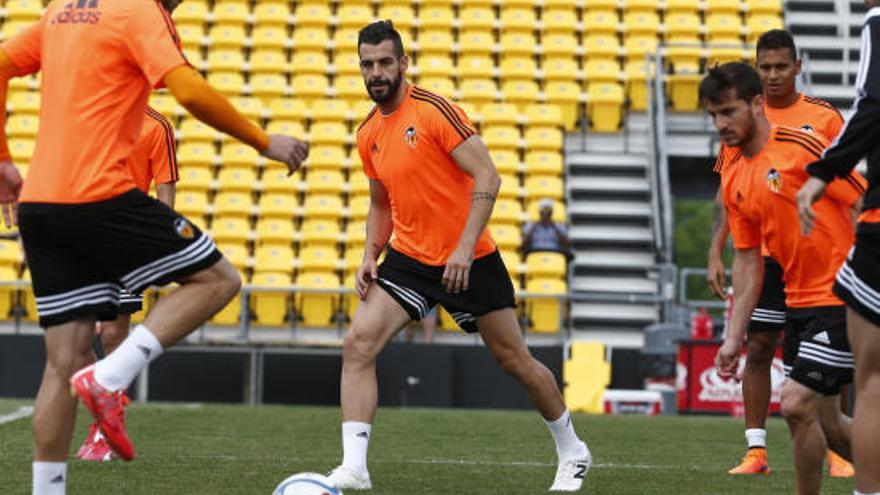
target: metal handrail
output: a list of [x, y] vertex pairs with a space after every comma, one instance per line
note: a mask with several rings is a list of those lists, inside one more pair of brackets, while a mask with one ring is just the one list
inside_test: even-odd
[[671, 263], [673, 259], [673, 216], [669, 176], [669, 167], [667, 150], [666, 113], [666, 103], [664, 86], [665, 72], [663, 62], [663, 49], [656, 51], [655, 58], [654, 96], [653, 100], [655, 109], [653, 125], [656, 138], [655, 146], [656, 150], [656, 162], [653, 170], [655, 171], [659, 195], [660, 211], [662, 226], [662, 247], [660, 251], [661, 259], [664, 263]]

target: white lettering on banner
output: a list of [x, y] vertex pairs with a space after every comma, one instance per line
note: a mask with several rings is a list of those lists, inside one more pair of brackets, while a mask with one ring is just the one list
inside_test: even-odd
[[[711, 402], [721, 402], [742, 401], [742, 383], [732, 379], [723, 379], [718, 375], [714, 366], [709, 366], [702, 371], [699, 378], [700, 386], [698, 397], [700, 401]], [[771, 402], [779, 403], [781, 390], [785, 377], [782, 360], [774, 357], [770, 370], [771, 380]], [[745, 366], [745, 355], [739, 361], [738, 372], [740, 376]]]

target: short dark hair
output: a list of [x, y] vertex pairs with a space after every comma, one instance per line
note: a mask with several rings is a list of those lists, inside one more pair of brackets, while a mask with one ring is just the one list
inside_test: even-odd
[[398, 59], [404, 56], [403, 44], [399, 33], [395, 30], [391, 20], [382, 20], [371, 23], [360, 30], [358, 34], [358, 50], [362, 44], [378, 45], [386, 40], [391, 40], [393, 44], [395, 53]]
[[699, 100], [704, 103], [708, 101], [714, 103], [720, 103], [723, 94], [731, 88], [735, 89], [736, 97], [750, 103], [756, 96], [761, 95], [763, 91], [762, 83], [759, 74], [752, 66], [741, 62], [731, 62], [710, 68], [708, 72], [699, 85]]
[[793, 60], [797, 60], [797, 49], [793, 37], [788, 31], [781, 29], [772, 29], [762, 34], [757, 41], [756, 50], [756, 54], [764, 50], [789, 49]]

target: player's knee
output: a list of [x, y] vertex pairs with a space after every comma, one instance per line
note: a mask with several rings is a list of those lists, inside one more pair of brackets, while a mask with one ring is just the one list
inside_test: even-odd
[[368, 338], [365, 334], [366, 333], [358, 323], [354, 323], [346, 334], [343, 341], [343, 357], [346, 365], [368, 364], [374, 361], [376, 356], [376, 346], [372, 339]]
[[495, 358], [496, 360], [504, 371], [513, 376], [518, 377], [525, 375], [531, 364], [531, 356], [511, 351], [503, 351], [495, 354]]
[[810, 410], [810, 404], [799, 394], [793, 392], [789, 389], [784, 388], [781, 395], [780, 408], [781, 413], [787, 421], [804, 421], [810, 418], [814, 417], [814, 412]]
[[86, 349], [59, 349], [54, 352], [50, 352], [47, 356], [46, 365], [46, 373], [60, 379], [67, 379], [76, 371], [88, 365], [93, 361], [94, 357], [90, 348]]
[[767, 345], [766, 342], [759, 339], [754, 339], [749, 341], [747, 349], [747, 356], [746, 365], [751, 369], [767, 368], [771, 363], [774, 356], [775, 346], [773, 345]]
[[211, 284], [218, 299], [222, 299], [227, 302], [231, 300], [239, 291], [241, 287], [241, 278], [239, 274], [229, 261], [225, 259], [221, 259], [211, 270], [215, 273]]

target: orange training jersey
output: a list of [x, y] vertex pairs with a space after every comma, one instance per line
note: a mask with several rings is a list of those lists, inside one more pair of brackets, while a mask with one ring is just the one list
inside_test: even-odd
[[829, 185], [825, 196], [813, 206], [817, 216], [816, 228], [808, 237], [800, 233], [796, 194], [807, 179], [806, 166], [820, 156], [827, 143], [799, 130], [780, 126], [772, 129], [769, 140], [758, 154], [752, 157], [741, 155], [726, 168], [722, 185], [723, 195], [728, 210], [730, 227], [737, 249], [757, 248], [763, 241], [772, 257], [783, 267], [787, 306], [792, 308], [805, 307], [834, 306], [843, 304], [831, 291], [836, 272], [845, 259], [854, 239], [854, 230], [847, 208], [857, 201], [864, 191], [865, 181], [859, 174], [852, 174], [846, 180], [836, 181]]
[[169, 121], [159, 113], [148, 106], [144, 115], [143, 126], [139, 139], [128, 159], [129, 167], [137, 188], [148, 194], [152, 182], [158, 184], [173, 183], [179, 180], [178, 164], [176, 158], [176, 147], [173, 127]]
[[19, 70], [21, 75], [42, 71], [40, 120], [35, 149], [21, 195], [21, 202], [76, 203], [94, 202], [111, 198], [136, 187], [126, 161], [140, 133], [148, 95], [169, 71], [187, 62], [177, 46], [178, 36], [169, 15], [156, 0], [55, 0], [49, 4], [40, 20], [0, 45]]
[[[440, 266], [445, 264], [458, 244], [470, 210], [473, 179], [460, 168], [451, 157], [450, 151], [477, 132], [461, 109], [440, 96], [409, 84], [406, 95], [399, 107], [389, 115], [383, 115], [377, 107], [372, 110], [357, 132], [357, 145], [365, 173], [371, 179], [379, 181], [389, 193], [394, 233], [393, 248], [428, 265]], [[473, 258], [478, 258], [492, 253], [497, 247], [485, 229], [477, 241]]]
[[[765, 102], [764, 111], [767, 118], [772, 125], [784, 126], [797, 129], [816, 136], [830, 144], [836, 138], [843, 126], [844, 121], [840, 113], [829, 103], [817, 98], [811, 97], [801, 93], [797, 101], [788, 107], [782, 108], [769, 107]], [[722, 144], [717, 156], [714, 170], [719, 173], [725, 164], [733, 161], [736, 151]]]

